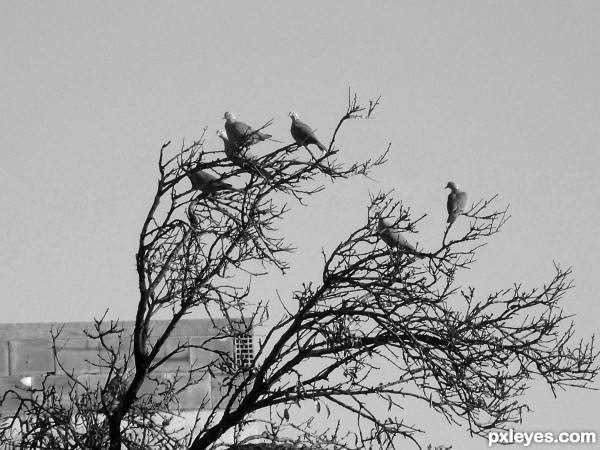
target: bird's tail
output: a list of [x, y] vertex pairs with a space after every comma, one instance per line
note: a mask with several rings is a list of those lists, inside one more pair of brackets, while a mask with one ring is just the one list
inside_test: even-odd
[[272, 138], [272, 135], [260, 132], [258, 132], [258, 134], [261, 139], [262, 140], [266, 140]]
[[319, 148], [322, 152], [327, 152], [328, 150], [328, 148], [319, 141], [316, 142], [318, 143], [316, 143]]

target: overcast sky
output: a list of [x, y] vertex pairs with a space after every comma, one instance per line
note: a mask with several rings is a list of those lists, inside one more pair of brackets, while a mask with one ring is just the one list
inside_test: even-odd
[[[412, 239], [425, 249], [439, 245], [445, 224], [446, 182], [453, 180], [475, 200], [498, 194], [498, 208], [510, 203], [511, 218], [503, 232], [481, 250], [477, 265], [466, 277], [481, 295], [519, 283], [533, 288], [551, 280], [554, 262], [573, 269], [575, 286], [564, 299], [565, 313], [574, 314], [579, 337], [585, 338], [598, 331], [600, 276], [600, 157], [600, 5], [599, 1], [541, 1], [237, 2], [25, 2], [0, 2], [0, 147], [2, 152], [0, 202], [0, 286], [2, 290], [1, 322], [92, 320], [109, 308], [111, 318], [133, 319], [137, 299], [135, 265], [136, 239], [156, 187], [158, 149], [170, 139], [174, 150], [207, 132], [207, 147], [222, 148], [215, 131], [223, 126], [222, 114], [229, 109], [241, 120], [257, 127], [273, 117], [270, 133], [278, 139], [290, 142], [288, 110], [294, 109], [327, 142], [346, 107], [349, 86], [365, 102], [383, 95], [374, 120], [350, 122], [338, 140], [341, 162], [375, 157], [392, 143], [388, 164], [374, 173], [375, 180], [340, 181], [312, 199], [307, 208], [296, 206], [281, 229], [300, 249], [289, 260], [294, 270], [276, 285], [283, 295], [309, 279], [318, 279], [321, 247], [329, 251], [351, 230], [364, 223], [369, 192], [392, 190], [416, 216], [428, 214]], [[528, 394], [533, 411], [519, 428], [528, 431], [599, 431], [598, 424], [600, 397], [596, 392], [563, 391], [555, 401], [547, 388], [538, 382]], [[407, 410], [407, 420], [432, 432], [423, 442], [448, 443], [461, 450], [481, 449], [487, 442], [470, 438], [465, 428], [447, 427], [440, 418], [413, 417]], [[266, 282], [257, 283], [256, 298], [274, 296]]]

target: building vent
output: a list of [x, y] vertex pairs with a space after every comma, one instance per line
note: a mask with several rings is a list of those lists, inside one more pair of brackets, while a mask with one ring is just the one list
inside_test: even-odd
[[252, 334], [248, 333], [235, 338], [235, 354], [236, 364], [244, 368], [251, 368], [253, 363], [254, 353], [253, 337]]

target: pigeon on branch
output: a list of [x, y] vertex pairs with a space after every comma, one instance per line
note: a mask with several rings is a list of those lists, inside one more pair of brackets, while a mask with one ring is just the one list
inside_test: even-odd
[[327, 147], [322, 144], [316, 136], [313, 129], [308, 125], [300, 120], [297, 113], [292, 111], [288, 114], [292, 120], [291, 129], [290, 129], [292, 136], [297, 144], [305, 147], [314, 159], [314, 156], [308, 147], [311, 144], [315, 145], [323, 152], [328, 151]]
[[377, 232], [382, 241], [387, 244], [390, 248], [397, 249], [415, 254], [420, 258], [424, 258], [424, 256], [418, 255], [415, 248], [402, 234], [398, 229], [394, 228], [394, 223], [391, 219], [386, 219], [379, 217]]
[[263, 168], [259, 164], [257, 160], [258, 158], [248, 149], [242, 151], [237, 147], [231, 144], [226, 134], [223, 130], [218, 130], [216, 134], [223, 140], [224, 146], [224, 151], [228, 159], [234, 164], [244, 169], [254, 173], [270, 181], [271, 177], [270, 174]]
[[229, 190], [239, 192], [243, 192], [242, 190], [234, 187], [230, 184], [223, 181], [214, 176], [209, 173], [202, 170], [196, 170], [188, 174], [193, 189], [202, 191], [203, 192], [209, 194], [224, 190]]
[[455, 221], [460, 214], [464, 214], [467, 204], [467, 193], [463, 191], [459, 190], [455, 182], [451, 181], [447, 183], [446, 189], [452, 190], [448, 196], [447, 203], [448, 218], [446, 222], [451, 224]]
[[260, 142], [271, 138], [272, 136], [254, 129], [248, 125], [242, 122], [236, 120], [234, 114], [229, 111], [225, 113], [223, 118], [226, 119], [225, 128], [227, 135], [231, 145], [241, 148], [245, 148]]

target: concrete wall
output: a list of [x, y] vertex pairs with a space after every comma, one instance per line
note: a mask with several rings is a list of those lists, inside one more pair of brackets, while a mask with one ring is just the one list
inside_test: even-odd
[[[58, 391], [68, 392], [73, 383], [65, 373], [73, 374], [78, 380], [90, 386], [105, 383], [109, 372], [102, 362], [107, 352], [98, 341], [87, 338], [84, 331], [94, 332], [93, 322], [73, 322], [69, 323], [40, 323], [0, 324], [0, 399], [7, 391], [30, 384], [34, 388], [41, 388], [43, 382], [54, 385]], [[217, 334], [217, 330], [209, 319], [192, 320], [182, 320], [165, 344], [161, 354], [165, 355], [180, 343], [201, 344]], [[207, 408], [212, 408], [221, 397], [220, 388], [224, 377], [215, 369], [215, 377], [208, 377], [185, 391], [179, 398], [181, 407], [189, 410], [198, 409], [202, 404]], [[174, 379], [176, 371], [187, 371], [193, 366], [203, 365], [218, 357], [215, 353], [202, 349], [188, 348], [172, 357], [168, 362], [158, 369], [154, 376]], [[232, 338], [213, 340], [208, 347], [239, 357], [248, 355], [247, 341], [234, 342]], [[128, 350], [134, 322], [119, 322], [119, 327], [124, 329], [122, 343], [115, 338], [108, 339], [108, 345], [116, 350], [120, 345]], [[13, 396], [8, 394], [0, 409], [0, 413], [14, 412], [19, 404]], [[155, 321], [153, 334], [158, 335], [167, 325], [167, 321]], [[55, 362], [52, 335], [61, 330], [55, 343], [61, 365]], [[140, 394], [152, 393], [152, 383], [147, 383]], [[224, 320], [217, 325], [226, 325]]]

